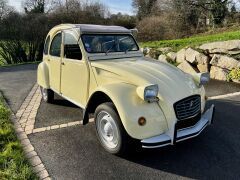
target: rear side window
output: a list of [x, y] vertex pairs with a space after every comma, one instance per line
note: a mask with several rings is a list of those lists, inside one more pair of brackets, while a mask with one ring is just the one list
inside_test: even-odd
[[78, 42], [77, 38], [75, 37], [73, 32], [71, 31], [65, 31], [64, 34], [64, 57], [68, 59], [82, 60], [82, 55]]
[[48, 53], [49, 46], [50, 36], [48, 36], [44, 46], [44, 54], [47, 55]]
[[60, 33], [58, 33], [53, 39], [51, 43], [50, 51], [50, 55], [60, 57], [61, 53], [61, 48], [62, 38], [62, 34]]

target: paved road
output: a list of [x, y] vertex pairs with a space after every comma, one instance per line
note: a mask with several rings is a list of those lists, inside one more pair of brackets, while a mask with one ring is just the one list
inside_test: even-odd
[[[48, 131], [30, 135], [29, 137], [35, 148], [53, 179], [152, 179], [167, 178], [169, 179], [186, 178], [209, 179], [207, 178], [220, 179], [240, 179], [240, 130], [240, 120], [239, 116], [240, 104], [240, 96], [230, 98], [210, 101], [208, 106], [213, 103], [217, 106], [214, 126], [210, 126], [199, 137], [179, 144], [173, 147], [168, 147], [155, 150], [147, 150], [124, 158], [116, 157], [105, 152], [101, 147], [96, 139], [96, 137], [93, 123], [86, 126], [78, 126]], [[31, 65], [25, 66], [18, 66], [11, 68], [0, 68], [0, 88], [8, 100], [12, 108], [16, 110], [20, 105], [35, 81], [36, 75], [36, 66]], [[36, 119], [35, 127], [40, 127], [72, 121], [80, 120], [82, 111], [78, 108], [70, 103], [58, 97], [54, 104], [48, 104], [42, 103], [38, 112]], [[240, 91], [240, 86], [236, 84], [227, 84], [217, 81], [213, 81], [206, 87], [207, 95], [218, 95], [238, 91]]]
[[6, 98], [8, 103], [14, 112], [16, 112], [19, 108], [25, 98], [28, 94], [32, 87], [36, 81], [36, 73], [37, 65], [35, 64], [30, 64], [28, 65], [21, 65], [10, 67], [0, 67], [0, 89], [3, 93], [3, 94]]

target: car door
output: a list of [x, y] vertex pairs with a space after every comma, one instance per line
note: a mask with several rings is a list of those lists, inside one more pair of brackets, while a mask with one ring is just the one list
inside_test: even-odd
[[50, 88], [56, 92], [59, 93], [60, 91], [60, 76], [62, 53], [62, 32], [59, 32], [55, 34], [55, 35], [52, 39], [50, 46], [49, 54], [48, 59], [49, 67], [49, 71], [50, 77], [49, 75], [50, 84]]
[[61, 94], [67, 99], [81, 107], [85, 107], [86, 103], [86, 99], [88, 88], [87, 90], [88, 76], [88, 70], [87, 63], [84, 59], [78, 42], [79, 38], [79, 34], [74, 30], [64, 30], [63, 33], [64, 55], [62, 60], [61, 69]]

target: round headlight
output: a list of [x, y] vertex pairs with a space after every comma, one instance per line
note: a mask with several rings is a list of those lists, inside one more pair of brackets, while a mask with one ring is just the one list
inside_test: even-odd
[[146, 86], [141, 86], [137, 87], [136, 91], [139, 97], [143, 100], [149, 102], [153, 102], [158, 101], [158, 94], [159, 88], [158, 90], [158, 85], [148, 85]]
[[204, 85], [207, 84], [210, 80], [210, 74], [208, 73], [202, 73], [200, 77], [200, 85]]
[[151, 86], [147, 86], [144, 91], [144, 100], [148, 101], [149, 102], [153, 102], [158, 100], [157, 96], [158, 94], [158, 85], [149, 85]]

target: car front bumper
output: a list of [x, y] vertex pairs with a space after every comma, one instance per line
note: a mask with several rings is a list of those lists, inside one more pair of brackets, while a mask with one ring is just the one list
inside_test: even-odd
[[193, 126], [191, 127], [179, 130], [175, 130], [174, 135], [171, 136], [166, 133], [162, 134], [158, 136], [153, 137], [146, 139], [141, 140], [142, 146], [144, 148], [157, 148], [169, 145], [173, 145], [177, 142], [183, 141], [197, 136], [209, 125], [213, 123], [213, 119], [215, 108], [215, 107], [213, 104], [202, 116], [200, 120]]

